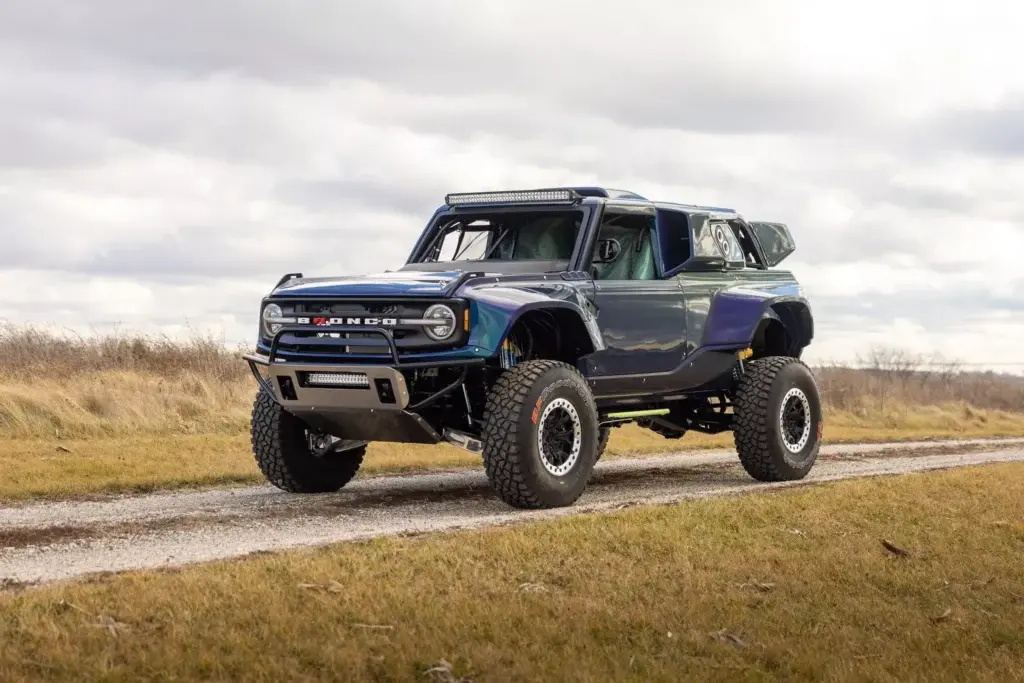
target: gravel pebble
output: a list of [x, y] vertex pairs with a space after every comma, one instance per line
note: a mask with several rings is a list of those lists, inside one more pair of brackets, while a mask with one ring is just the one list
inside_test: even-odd
[[[688, 453], [650, 458], [602, 461], [582, 498], [573, 507], [539, 511], [520, 511], [502, 504], [490, 491], [482, 471], [361, 478], [337, 494], [306, 496], [288, 494], [268, 486], [122, 496], [100, 501], [64, 501], [0, 507], [0, 530], [46, 530], [66, 526], [68, 538], [38, 547], [29, 545], [6, 547], [0, 553], [0, 582], [33, 583], [75, 578], [92, 573], [173, 566], [236, 557], [254, 552], [311, 546], [390, 535], [463, 529], [611, 510], [633, 504], [664, 504], [681, 500], [739, 494], [847, 478], [906, 473], [941, 468], [1024, 460], [1024, 439], [860, 445], [832, 445], [822, 449], [823, 456], [804, 482], [769, 484], [755, 482], [744, 473], [732, 451]], [[1001, 446], [997, 451], [912, 455], [915, 450]], [[850, 460], [840, 456], [852, 454], [875, 456]]]

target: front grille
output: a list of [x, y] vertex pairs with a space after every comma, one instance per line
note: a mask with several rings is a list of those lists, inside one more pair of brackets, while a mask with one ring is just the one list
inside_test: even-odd
[[[380, 322], [387, 318], [413, 320], [422, 319], [430, 306], [442, 302], [453, 308], [460, 320], [462, 315], [462, 302], [455, 300], [406, 300], [401, 302], [337, 300], [295, 300], [287, 298], [274, 298], [274, 302], [281, 306], [285, 317], [307, 318], [312, 325], [322, 325], [323, 331], [316, 330], [285, 332], [279, 340], [277, 350], [302, 355], [345, 355], [387, 358], [391, 356], [391, 348], [379, 333], [346, 330], [352, 320], [364, 321], [368, 319], [377, 323], [361, 323], [368, 327], [382, 327], [391, 333], [399, 354], [447, 348], [465, 342], [461, 330], [448, 340], [437, 342], [428, 337], [421, 326], [398, 327]], [[361, 340], [360, 344], [347, 344], [353, 340]], [[318, 319], [332, 324], [317, 323]]]
[[338, 302], [298, 302], [294, 304], [297, 312], [307, 313], [312, 315], [355, 316], [361, 317], [370, 315], [381, 316], [415, 317], [423, 314], [427, 308], [435, 302], [430, 302], [423, 304], [359, 302], [349, 301], [342, 301]]

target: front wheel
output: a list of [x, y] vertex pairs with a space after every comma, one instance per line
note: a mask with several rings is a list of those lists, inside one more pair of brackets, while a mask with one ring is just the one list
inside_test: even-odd
[[759, 359], [746, 363], [745, 374], [740, 378], [734, 403], [734, 440], [741, 463], [749, 475], [760, 481], [772, 482], [798, 480], [806, 476], [812, 467], [819, 452], [823, 422], [821, 403], [815, 379], [807, 366], [796, 358], [773, 356]]
[[482, 433], [484, 465], [492, 488], [505, 503], [520, 508], [551, 508], [571, 505], [582, 494], [593, 470], [601, 437], [596, 405], [585, 381], [578, 371], [569, 364], [548, 360], [534, 360], [520, 363], [502, 375], [488, 394]]
[[261, 389], [256, 396], [252, 412], [251, 435], [253, 453], [261, 471], [270, 483], [283, 490], [295, 493], [313, 493], [336, 492], [355, 477], [366, 451], [366, 443], [338, 441], [320, 434], [310, 432], [304, 422], [282, 408], [266, 391]]

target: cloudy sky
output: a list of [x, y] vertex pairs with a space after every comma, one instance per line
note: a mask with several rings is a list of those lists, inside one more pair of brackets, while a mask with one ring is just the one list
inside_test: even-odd
[[788, 263], [808, 289], [819, 325], [811, 359], [849, 359], [879, 343], [978, 363], [1024, 361], [1024, 68], [1024, 3], [1014, 2], [728, 0], [709, 3], [576, 1], [260, 0], [4, 0], [0, 13], [0, 320], [65, 326], [79, 331], [123, 329], [180, 334], [188, 328], [219, 334], [232, 344], [252, 339], [259, 299], [284, 271], [335, 276], [397, 267], [446, 191], [581, 184], [627, 187], [653, 198], [732, 206], [749, 217], [790, 223], [799, 247]]

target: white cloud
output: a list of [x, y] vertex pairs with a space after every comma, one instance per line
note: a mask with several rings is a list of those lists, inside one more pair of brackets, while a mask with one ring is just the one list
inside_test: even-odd
[[1006, 340], [1020, 334], [1024, 303], [1024, 227], [1017, 193], [1024, 182], [1024, 74], [1005, 66], [1023, 60], [1024, 8], [1010, 3], [743, 1], [675, 7], [662, 2], [380, 2], [361, 5], [308, 0], [283, 3], [232, 0], [218, 3], [96, 0], [87, 10], [70, 0], [42, 0], [0, 6], [0, 137], [1, 318], [87, 328], [116, 322], [147, 331], [210, 327], [236, 342], [250, 339], [258, 299], [286, 270], [331, 275], [397, 267], [445, 191], [574, 183], [628, 187], [654, 198], [731, 206], [752, 217], [790, 223], [799, 246], [790, 263], [815, 302], [818, 332], [811, 354], [850, 357], [872, 343], [898, 343], [977, 361], [1024, 359]]

